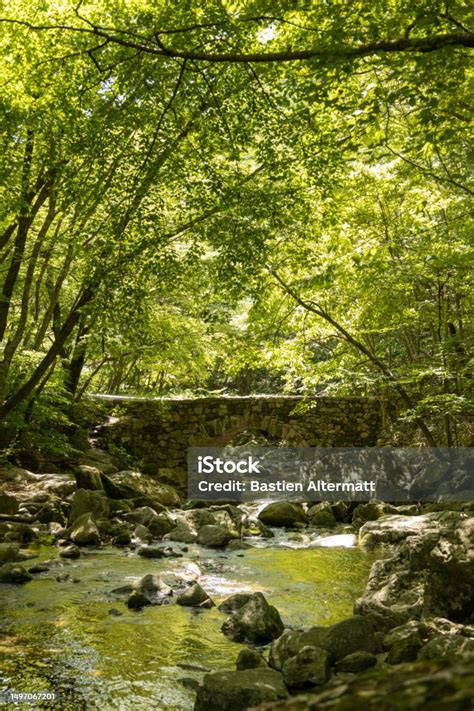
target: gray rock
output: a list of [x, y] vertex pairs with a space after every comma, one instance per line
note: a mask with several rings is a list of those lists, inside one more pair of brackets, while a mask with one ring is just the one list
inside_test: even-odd
[[365, 525], [361, 531], [365, 540], [369, 536], [372, 541], [382, 542], [400, 540], [400, 531], [404, 537], [392, 556], [374, 562], [364, 595], [355, 603], [354, 610], [369, 617], [377, 629], [387, 631], [412, 619], [430, 616], [455, 619], [460, 622], [468, 622], [472, 608], [472, 591], [474, 587], [474, 519], [461, 512], [444, 511], [425, 514], [421, 516], [387, 516], [374, 523]]
[[357, 673], [363, 671], [376, 665], [377, 661], [377, 657], [373, 653], [360, 651], [349, 654], [336, 663], [335, 668], [338, 673]]
[[199, 529], [197, 537], [197, 542], [200, 544], [208, 547], [217, 548], [223, 547], [227, 544], [231, 537], [228, 530], [224, 527], [220, 525], [206, 525]]
[[19, 543], [0, 543], [0, 565], [11, 562], [15, 561], [17, 559], [19, 552]]
[[172, 593], [171, 588], [163, 582], [159, 575], [148, 574], [141, 579], [134, 587], [134, 590], [141, 594], [147, 599], [149, 604], [162, 604], [165, 599], [169, 598]]
[[13, 562], [6, 563], [0, 567], [0, 583], [16, 584], [20, 584], [28, 582], [32, 580], [32, 576], [23, 566]]
[[374, 630], [371, 624], [365, 617], [358, 615], [353, 616], [333, 625], [327, 629], [327, 634], [326, 639], [322, 640], [322, 646], [329, 652], [333, 660], [337, 661], [354, 652], [363, 651], [373, 653], [377, 652], [377, 644], [374, 635]]
[[344, 501], [339, 501], [335, 502], [330, 502], [330, 506], [333, 514], [337, 522], [344, 522], [347, 520], [349, 512], [349, 505]]
[[183, 606], [206, 608], [212, 608], [215, 604], [203, 588], [196, 582], [194, 582], [181, 594], [177, 597], [177, 604]]
[[130, 545], [131, 541], [131, 537], [130, 535], [127, 531], [123, 531], [119, 533], [112, 539], [112, 544], [118, 546], [126, 546]]
[[164, 536], [175, 528], [175, 523], [169, 514], [165, 511], [153, 517], [149, 520], [148, 527], [153, 536], [157, 538], [160, 538]]
[[8, 515], [13, 515], [17, 513], [19, 508], [19, 504], [18, 500], [14, 497], [6, 494], [0, 494], [0, 513]]
[[146, 606], [151, 604], [147, 596], [137, 590], [133, 590], [130, 594], [127, 600], [127, 606], [131, 609], [140, 609]]
[[418, 654], [418, 660], [429, 660], [442, 657], [447, 657], [452, 660], [456, 658], [461, 659], [466, 659], [474, 656], [474, 639], [464, 637], [460, 635], [448, 634], [440, 634], [431, 638]]
[[337, 661], [352, 653], [361, 651], [373, 653], [379, 651], [372, 626], [364, 617], [354, 616], [329, 627], [315, 626], [306, 631], [300, 630], [285, 630], [281, 636], [273, 642], [270, 649], [269, 662], [272, 667], [281, 670], [287, 660], [296, 655], [303, 647], [308, 646], [320, 648], [326, 650], [329, 654], [331, 661]]
[[319, 527], [330, 528], [335, 526], [337, 522], [330, 502], [322, 502], [315, 505], [310, 508], [307, 513], [308, 518], [311, 525]]
[[384, 649], [388, 650], [387, 662], [391, 664], [396, 664], [413, 661], [417, 658], [419, 652], [423, 646], [423, 641], [422, 637], [423, 625], [419, 622], [414, 620], [403, 625], [393, 628], [384, 638], [382, 642]]
[[182, 519], [178, 519], [175, 526], [167, 533], [162, 537], [166, 540], [170, 540], [175, 542], [179, 542], [187, 544], [193, 543], [197, 540], [197, 535], [192, 529], [188, 522]]
[[76, 559], [80, 557], [80, 552], [79, 548], [75, 545], [71, 545], [61, 549], [59, 553], [60, 557], [68, 559]]
[[70, 526], [76, 522], [76, 520], [85, 514], [90, 514], [91, 518], [95, 521], [99, 519], [107, 519], [110, 511], [108, 501], [104, 494], [97, 491], [82, 489], [78, 489], [73, 495], [71, 508], [68, 521]]
[[84, 451], [84, 452], [80, 459], [80, 463], [86, 465], [94, 467], [98, 469], [103, 473], [107, 475], [116, 472], [117, 470], [114, 459], [108, 452], [99, 448], [91, 448]]
[[258, 517], [261, 522], [268, 526], [281, 527], [291, 527], [297, 524], [305, 524], [309, 521], [301, 505], [296, 503], [284, 502], [275, 502], [268, 505], [259, 513]]
[[[136, 524], [141, 524], [148, 527], [150, 521], [157, 516], [158, 512], [154, 509], [148, 506], [144, 506], [136, 509], [125, 514], [123, 517], [126, 521]], [[166, 510], [163, 506], [160, 505], [160, 512]]]
[[[376, 711], [390, 709], [403, 709], [403, 711], [464, 711], [472, 708], [474, 699], [474, 668], [471, 660], [465, 662], [456, 662], [446, 659], [407, 663], [381, 669], [377, 667], [360, 675], [338, 675], [325, 686], [312, 692], [291, 697], [286, 701], [259, 707], [258, 711]], [[264, 670], [254, 670], [260, 673]]]
[[253, 593], [235, 593], [225, 600], [218, 606], [218, 610], [222, 612], [227, 614], [232, 613], [236, 611], [245, 605], [252, 597]]
[[247, 670], [228, 672], [221, 672], [205, 675], [202, 684], [198, 687], [194, 711], [243, 711], [262, 703], [276, 701], [286, 698], [288, 693], [281, 674], [273, 670], [259, 668]]
[[140, 472], [131, 470], [123, 470], [107, 476], [103, 475], [102, 480], [105, 491], [111, 498], [120, 499], [135, 499], [141, 502], [139, 506], [149, 506], [155, 509], [159, 509], [160, 505], [164, 506], [179, 507], [181, 500], [175, 489], [170, 486], [157, 481], [148, 475], [146, 476]]
[[70, 529], [69, 538], [75, 543], [79, 545], [98, 545], [101, 541], [99, 531], [90, 513], [85, 513], [76, 519]]
[[138, 553], [141, 557], [148, 558], [162, 558], [166, 557], [166, 552], [161, 547], [157, 546], [145, 546], [138, 549]]
[[104, 491], [100, 470], [93, 466], [89, 466], [84, 464], [79, 466], [74, 473], [77, 483], [78, 489], [93, 490]]
[[305, 633], [301, 630], [295, 630], [285, 629], [281, 635], [271, 643], [269, 657], [269, 662], [270, 666], [280, 671], [281, 671], [285, 662], [290, 658], [296, 655], [301, 648], [305, 646], [305, 643], [302, 638]]
[[241, 536], [257, 536], [265, 538], [273, 538], [275, 534], [267, 525], [254, 516], [249, 515], [244, 517], [241, 528]]
[[290, 689], [299, 689], [323, 685], [329, 679], [331, 674], [330, 663], [330, 655], [326, 650], [312, 646], [303, 646], [298, 653], [285, 661], [282, 671], [284, 680]]
[[387, 514], [397, 514], [397, 509], [392, 505], [376, 501], [371, 501], [371, 502], [360, 504], [354, 509], [352, 516], [352, 524], [358, 528], [368, 521], [375, 521]]
[[267, 668], [268, 666], [261, 653], [254, 649], [246, 647], [240, 650], [239, 654], [236, 661], [236, 670], [242, 670], [258, 668]]
[[139, 523], [135, 528], [133, 533], [136, 538], [146, 543], [152, 543], [153, 537], [151, 533], [147, 527]]
[[258, 592], [251, 596], [249, 600], [226, 619], [222, 626], [222, 630], [224, 634], [234, 641], [257, 643], [258, 644], [265, 644], [280, 636], [283, 631], [284, 626], [277, 609], [273, 606], [269, 605], [262, 593]]

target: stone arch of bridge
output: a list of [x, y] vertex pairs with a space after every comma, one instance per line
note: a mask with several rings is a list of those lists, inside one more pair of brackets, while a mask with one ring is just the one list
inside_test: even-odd
[[257, 432], [266, 436], [270, 440], [278, 440], [284, 443], [295, 445], [294, 436], [291, 442], [287, 441], [287, 437], [289, 430], [287, 423], [275, 417], [264, 417], [252, 413], [239, 416], [226, 416], [216, 421], [212, 421], [204, 425], [198, 442], [195, 440], [194, 446], [209, 447], [225, 447], [237, 436], [243, 432], [247, 431], [252, 432]]

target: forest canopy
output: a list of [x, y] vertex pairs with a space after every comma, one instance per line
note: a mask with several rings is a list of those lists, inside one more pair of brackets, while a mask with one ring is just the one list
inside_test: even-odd
[[0, 225], [0, 413], [8, 441], [14, 442], [36, 423], [38, 427], [67, 424], [71, 406], [92, 393], [144, 395], [284, 393], [362, 394], [383, 398], [405, 426], [416, 425], [419, 439], [430, 444], [466, 444], [463, 426], [472, 396], [472, 223], [470, 54], [473, 43], [468, 2], [337, 1], [329, 2], [194, 2], [5, 0], [0, 15], [2, 143]]

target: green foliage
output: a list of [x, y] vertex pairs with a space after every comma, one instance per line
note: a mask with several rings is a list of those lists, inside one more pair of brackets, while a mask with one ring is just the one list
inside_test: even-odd
[[[413, 420], [444, 421], [446, 439], [452, 441], [446, 417], [460, 423], [472, 393], [471, 251], [469, 133], [469, 8], [466, 2], [359, 1], [350, 3], [232, 2], [189, 3], [105, 0], [82, 2], [6, 1], [2, 10], [0, 103], [3, 116], [0, 219], [0, 341], [0, 414], [31, 448], [67, 456], [61, 432], [72, 424], [66, 413], [89, 391], [146, 395], [271, 391], [401, 395]], [[289, 62], [298, 50], [310, 50], [311, 58]], [[23, 418], [34, 416], [35, 424], [27, 435]]]

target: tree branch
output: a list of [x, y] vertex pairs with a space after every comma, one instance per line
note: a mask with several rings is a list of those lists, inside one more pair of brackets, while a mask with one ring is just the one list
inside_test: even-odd
[[[153, 38], [135, 35], [138, 39], [130, 38], [119, 30], [110, 31], [96, 26], [80, 27], [65, 24], [47, 25], [35, 25], [29, 21], [0, 18], [0, 22], [20, 25], [34, 31], [66, 31], [92, 35], [121, 46], [134, 49], [146, 54], [164, 57], [216, 63], [273, 63], [299, 61], [314, 59], [350, 59], [378, 54], [408, 52], [427, 53], [450, 47], [474, 47], [474, 34], [465, 32], [439, 34], [427, 37], [387, 39], [356, 45], [342, 44], [338, 46], [318, 47], [301, 50], [290, 50], [270, 52], [223, 52], [181, 50], [166, 46], [156, 37], [164, 32], [157, 30]], [[90, 50], [85, 49], [86, 54]]]

